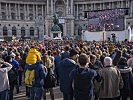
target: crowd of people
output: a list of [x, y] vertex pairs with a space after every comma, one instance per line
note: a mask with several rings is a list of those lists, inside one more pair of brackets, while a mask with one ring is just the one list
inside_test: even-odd
[[39, 41], [25, 42], [12, 42], [1, 42], [0, 45], [0, 100], [13, 100], [14, 88], [16, 89], [16, 93], [20, 92], [19, 90], [20, 86], [25, 85], [26, 89], [26, 96], [31, 100], [47, 100], [46, 95], [47, 92], [51, 92], [50, 93], [51, 100], [54, 100], [54, 87], [59, 86], [61, 91], [63, 95], [63, 100], [133, 100], [133, 95], [132, 97], [133, 89], [133, 75], [132, 71], [133, 65], [133, 49], [132, 42], [125, 41], [120, 43], [103, 42], [99, 42], [93, 41], [94, 42], [71, 41], [45, 41], [37, 42]]

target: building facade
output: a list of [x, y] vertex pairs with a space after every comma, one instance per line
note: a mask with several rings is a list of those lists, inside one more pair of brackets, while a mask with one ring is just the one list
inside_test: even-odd
[[86, 29], [87, 28], [88, 20], [85, 16], [85, 11], [103, 10], [107, 9], [126, 8], [128, 9], [126, 16], [125, 14], [126, 22], [125, 21], [126, 26], [130, 25], [132, 28], [133, 26], [133, 0], [1, 0], [0, 3], [0, 38], [10, 38], [13, 36], [17, 38], [30, 38], [42, 40], [44, 35], [49, 35], [49, 37], [51, 33], [51, 29], [53, 25], [53, 16], [55, 13], [58, 14], [59, 18], [59, 25], [62, 32], [62, 36], [70, 36], [74, 37], [79, 35], [82, 29]]

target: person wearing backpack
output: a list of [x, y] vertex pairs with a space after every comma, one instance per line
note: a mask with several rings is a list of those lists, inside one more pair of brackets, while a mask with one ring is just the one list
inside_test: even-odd
[[42, 100], [44, 92], [44, 91], [43, 87], [45, 83], [44, 82], [44, 78], [46, 77], [47, 73], [47, 72], [44, 65], [43, 65], [41, 61], [40, 62], [36, 62], [38, 63], [34, 65], [28, 65], [28, 63], [25, 67], [25, 76], [24, 81], [26, 86], [30, 88], [30, 100]]
[[0, 60], [0, 80], [1, 78], [0, 85], [0, 100], [8, 100], [8, 93], [10, 85], [9, 86], [8, 72], [12, 69], [12, 65], [8, 63], [3, 61], [4, 60]]

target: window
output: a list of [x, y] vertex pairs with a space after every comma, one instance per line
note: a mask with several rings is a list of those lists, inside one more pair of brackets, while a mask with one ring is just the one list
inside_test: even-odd
[[6, 4], [5, 3], [1, 3], [1, 10], [6, 10]]
[[8, 33], [7, 28], [5, 25], [3, 28], [3, 36], [7, 36]]
[[24, 20], [24, 13], [20, 13], [20, 19], [23, 20]]
[[5, 20], [6, 18], [6, 13], [4, 12], [2, 12], [2, 19]]
[[32, 27], [30, 27], [30, 36], [34, 36], [34, 28]]
[[11, 4], [11, 11], [15, 11], [15, 4]]
[[24, 37], [25, 35], [25, 27], [21, 27], [21, 37]]
[[16, 17], [15, 13], [11, 13], [11, 19], [14, 20], [16, 19]]
[[12, 28], [12, 35], [16, 36], [17, 35], [16, 31], [16, 27], [14, 25]]
[[29, 19], [32, 20], [33, 20], [33, 14], [29, 14]]

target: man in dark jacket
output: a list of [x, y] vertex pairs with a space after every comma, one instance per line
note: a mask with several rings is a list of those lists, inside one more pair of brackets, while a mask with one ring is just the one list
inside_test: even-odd
[[61, 60], [66, 59], [64, 58], [69, 58], [69, 46], [66, 46], [64, 49], [66, 50], [62, 53], [61, 54]]
[[76, 63], [78, 55], [78, 52], [74, 49], [73, 48], [70, 52], [70, 58], [66, 58], [60, 62], [58, 68], [57, 68], [59, 76], [60, 84], [60, 89], [63, 94], [63, 96], [64, 100], [73, 100], [73, 95], [72, 92], [73, 94], [72, 87], [72, 86], [69, 75], [72, 70], [75, 69], [76, 69], [77, 66]]
[[94, 100], [93, 91], [94, 86], [93, 85], [93, 81], [94, 77], [98, 76], [97, 75], [96, 71], [95, 71], [92, 69], [88, 68], [89, 58], [86, 54], [81, 54], [79, 57], [78, 61], [79, 63], [79, 68], [73, 70], [70, 74], [70, 79], [74, 80], [73, 81], [74, 95], [75, 100]]

